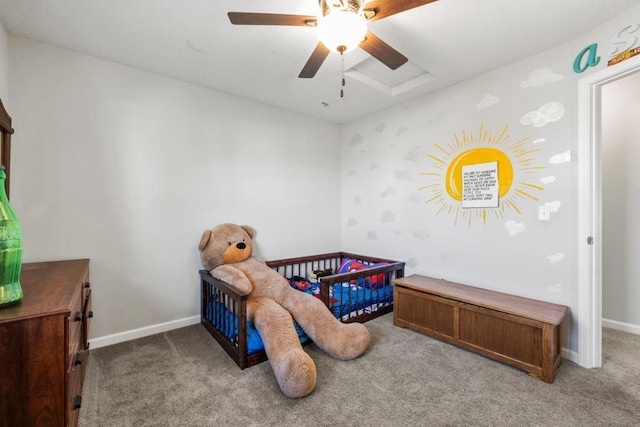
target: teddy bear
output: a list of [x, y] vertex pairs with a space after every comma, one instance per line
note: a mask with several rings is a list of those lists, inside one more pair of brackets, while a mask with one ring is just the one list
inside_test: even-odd
[[364, 353], [370, 341], [370, 334], [366, 327], [359, 323], [343, 323], [334, 317], [321, 300], [309, 294], [292, 288], [286, 279], [252, 254], [255, 231], [251, 226], [223, 223], [203, 232], [199, 245], [202, 265], [214, 277], [227, 283], [241, 295], [247, 295], [247, 319], [254, 323], [263, 340], [268, 359], [280, 388], [288, 398], [301, 398], [314, 391], [317, 375], [316, 366], [311, 358], [303, 349], [293, 324], [293, 318], [319, 348], [334, 358], [342, 360], [353, 360]]

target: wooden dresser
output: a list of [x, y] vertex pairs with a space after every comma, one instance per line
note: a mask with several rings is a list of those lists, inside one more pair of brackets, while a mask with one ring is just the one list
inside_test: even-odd
[[59, 426], [76, 426], [78, 421], [84, 375], [88, 353], [88, 336], [89, 322], [92, 317], [88, 259], [23, 264], [20, 283], [24, 293], [24, 299], [16, 305], [0, 308], [0, 427]]

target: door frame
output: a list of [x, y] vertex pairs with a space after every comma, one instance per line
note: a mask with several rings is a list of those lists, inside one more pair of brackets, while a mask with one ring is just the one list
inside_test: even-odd
[[[640, 55], [590, 75], [579, 80], [578, 95], [578, 262], [578, 365], [589, 368], [598, 368], [602, 366], [602, 205], [601, 124], [601, 87], [607, 84], [640, 71]], [[593, 245], [586, 242], [590, 236], [593, 240]]]

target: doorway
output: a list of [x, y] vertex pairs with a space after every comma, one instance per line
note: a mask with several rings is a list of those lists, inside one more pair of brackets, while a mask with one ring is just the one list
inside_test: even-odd
[[589, 368], [597, 368], [602, 366], [602, 179], [601, 138], [602, 134], [601, 123], [601, 90], [604, 85], [622, 79], [640, 71], [640, 57], [635, 57], [580, 80], [579, 85], [578, 199], [578, 310], [577, 318], [578, 324], [578, 365]]

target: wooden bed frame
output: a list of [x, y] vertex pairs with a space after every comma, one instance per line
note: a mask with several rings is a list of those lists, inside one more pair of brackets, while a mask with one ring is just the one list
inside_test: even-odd
[[[247, 296], [240, 296], [226, 283], [215, 278], [206, 270], [200, 270], [201, 286], [201, 323], [242, 370], [268, 359], [264, 350], [248, 355], [247, 348], [247, 316], [246, 312]], [[383, 265], [363, 270], [340, 274], [334, 274], [319, 278], [320, 298], [327, 307], [333, 311], [330, 289], [335, 285], [375, 276], [383, 275], [384, 279], [379, 285], [377, 295], [385, 294], [393, 287], [392, 280], [404, 277], [404, 267], [405, 263], [386, 259], [341, 252], [270, 261], [266, 264], [286, 278], [295, 276], [308, 277], [313, 271], [330, 269], [337, 273], [343, 260], [352, 259], [366, 264], [386, 263]], [[390, 292], [391, 300], [375, 301], [368, 307], [359, 307], [355, 310], [344, 312], [340, 310], [337, 316], [342, 322], [364, 322], [393, 311], [393, 298]], [[232, 316], [216, 316], [207, 309], [212, 301], [223, 304]], [[225, 332], [231, 329], [238, 332], [230, 339]]]

